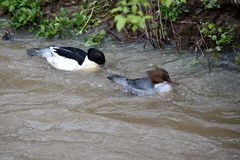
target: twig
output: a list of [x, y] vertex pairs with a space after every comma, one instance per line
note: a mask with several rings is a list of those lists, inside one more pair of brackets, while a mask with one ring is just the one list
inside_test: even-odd
[[176, 37], [175, 30], [173, 26], [172, 21], [170, 22], [172, 30], [174, 37], [177, 49], [178, 54], [180, 54], [180, 48], [179, 43]]
[[109, 29], [107, 28], [105, 28], [108, 32], [115, 36], [115, 37], [121, 41], [123, 40], [116, 35], [116, 34]]
[[146, 45], [147, 43], [145, 41], [143, 48], [146, 49]]
[[198, 24], [198, 22], [186, 21], [174, 21], [174, 23], [187, 24]]
[[[208, 68], [211, 73], [211, 63], [208, 51], [206, 55], [205, 55], [207, 58]], [[208, 48], [205, 41], [203, 36], [200, 30], [200, 28], [198, 24], [197, 26], [198, 30], [200, 34], [202, 41], [207, 49], [208, 49]], [[199, 46], [200, 48], [202, 47], [200, 46]]]
[[129, 35], [130, 35], [126, 28], [124, 26], [123, 29], [126, 33], [126, 34], [129, 39]]
[[[146, 33], [147, 40], [149, 38], [148, 29], [147, 28], [146, 21], [144, 21], [145, 35]], [[143, 12], [141, 6], [139, 2], [138, 4], [141, 12]]]
[[158, 5], [159, 15], [158, 13], [157, 17], [159, 24], [160, 28], [161, 29], [157, 30], [156, 39], [158, 48], [163, 48], [161, 42], [162, 39], [165, 39], [163, 38], [164, 36], [162, 23], [161, 19], [162, 21], [161, 16], [160, 7], [160, 3], [158, 0]]
[[93, 7], [90, 14], [88, 19], [87, 22], [86, 22], [81, 30], [81, 32], [82, 32], [90, 20], [92, 16], [93, 12], [95, 8], [96, 7]]
[[[112, 14], [111, 16], [106, 18], [101, 21], [104, 22], [112, 18], [113, 17], [114, 17]], [[106, 15], [102, 16], [105, 17], [105, 16]]]
[[197, 11], [196, 14], [197, 15], [199, 15], [202, 11], [203, 13], [204, 9], [201, 9]]
[[144, 32], [138, 39], [136, 42], [137, 43], [139, 43], [141, 40], [142, 39], [144, 38], [145, 34]]
[[159, 38], [165, 39], [165, 35], [164, 28], [163, 26], [161, 13], [160, 8], [160, 2], [158, 1], [159, 17], [159, 21], [161, 32], [161, 37]]

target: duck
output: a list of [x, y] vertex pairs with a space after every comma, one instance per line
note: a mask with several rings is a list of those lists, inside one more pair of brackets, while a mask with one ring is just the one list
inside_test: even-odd
[[145, 95], [149, 96], [155, 94], [160, 94], [169, 93], [172, 89], [173, 84], [179, 85], [178, 84], [178, 83], [171, 80], [169, 75], [167, 71], [165, 69], [156, 67], [157, 68], [147, 71], [147, 77], [132, 79], [130, 79], [124, 76], [118, 75], [111, 75], [107, 77], [108, 79], [117, 84], [121, 86], [124, 90], [124, 91], [128, 92], [133, 95], [139, 96], [143, 96]]
[[50, 47], [42, 48], [32, 48], [27, 50], [27, 54], [30, 56], [36, 56], [45, 58], [50, 65], [54, 68], [59, 70], [70, 71], [79, 71], [77, 70], [86, 71], [96, 71], [105, 66], [105, 56], [102, 51], [99, 50], [95, 48], [89, 48], [87, 52], [87, 53], [83, 50], [78, 48], [72, 47], [68, 47], [48, 46]]

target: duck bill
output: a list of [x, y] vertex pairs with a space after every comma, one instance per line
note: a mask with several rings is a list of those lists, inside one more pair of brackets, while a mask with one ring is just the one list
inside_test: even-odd
[[102, 69], [106, 69], [107, 67], [107, 65], [105, 64], [100, 64], [102, 65], [99, 65]]
[[177, 85], [178, 87], [179, 83], [175, 81], [170, 80], [172, 81], [168, 82], [169, 83], [173, 85]]
[[167, 82], [173, 85], [179, 85], [179, 83], [175, 81], [173, 81], [169, 78], [168, 80], [167, 78]]
[[175, 85], [179, 85], [179, 83], [175, 81], [172, 81], [171, 84]]

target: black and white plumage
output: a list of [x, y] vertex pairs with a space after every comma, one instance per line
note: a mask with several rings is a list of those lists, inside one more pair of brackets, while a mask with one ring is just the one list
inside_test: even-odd
[[71, 71], [81, 70], [94, 71], [98, 70], [101, 67], [105, 65], [105, 57], [103, 53], [99, 50], [95, 48], [90, 48], [87, 53], [84, 51], [78, 48], [70, 47], [60, 47], [50, 46], [47, 48], [35, 48], [27, 50], [27, 54], [31, 56], [37, 56], [45, 58], [51, 66], [55, 68], [60, 70]]

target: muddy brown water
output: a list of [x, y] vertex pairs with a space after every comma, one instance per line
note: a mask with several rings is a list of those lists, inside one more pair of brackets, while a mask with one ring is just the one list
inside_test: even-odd
[[[0, 41], [0, 160], [77, 160], [81, 159], [94, 160], [101, 160], [105, 159], [114, 160], [186, 160], [196, 159], [201, 160], [211, 159], [222, 160], [237, 160], [240, 156], [240, 76], [239, 72], [215, 67], [211, 73], [203, 66], [191, 66], [193, 58], [189, 54], [183, 55], [170, 54], [177, 51], [171, 48], [161, 51], [149, 47], [144, 50], [141, 45], [131, 44], [118, 44], [108, 41], [99, 47], [105, 53], [107, 61], [107, 69], [96, 73], [65, 72], [53, 69], [44, 59], [26, 56], [26, 49], [51, 45], [69, 46], [80, 47], [86, 50], [81, 40], [66, 40], [44, 41], [27, 34], [18, 34], [13, 41]], [[153, 65], [159, 65], [168, 70], [172, 79], [179, 82], [180, 86], [175, 86], [173, 92], [167, 95], [157, 95], [145, 97], [132, 96], [124, 92], [117, 86], [111, 83], [106, 77], [109, 73], [126, 75], [132, 78], [145, 76], [145, 71], [151, 69]]]

